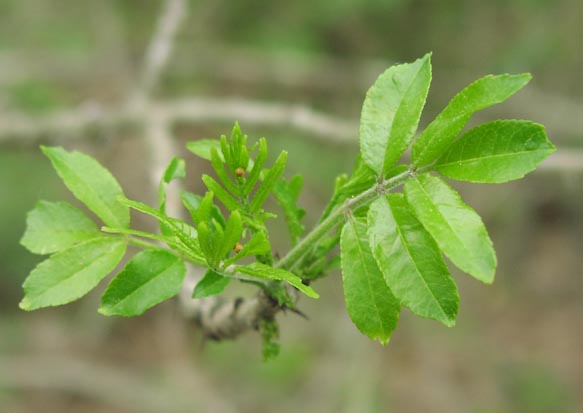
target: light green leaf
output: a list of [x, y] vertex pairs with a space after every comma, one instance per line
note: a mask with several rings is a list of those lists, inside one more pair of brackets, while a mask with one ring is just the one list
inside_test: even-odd
[[287, 157], [287, 152], [283, 150], [276, 160], [272, 168], [270, 169], [265, 178], [257, 190], [251, 202], [250, 209], [252, 213], [258, 212], [274, 187], [285, 168]]
[[393, 295], [387, 285], [382, 273], [377, 265], [368, 242], [366, 221], [349, 218], [343, 228], [341, 238], [341, 266], [346, 306], [351, 319], [361, 332], [373, 340], [377, 339], [384, 345], [388, 344], [391, 334], [396, 328], [401, 307], [399, 302]]
[[466, 132], [455, 142], [450, 147], [437, 162], [434, 169], [443, 175], [453, 179], [481, 183], [500, 183], [522, 178], [526, 174], [530, 172], [556, 149], [548, 139], [543, 126], [529, 121], [517, 120], [500, 120], [481, 125]]
[[181, 259], [168, 251], [157, 249], [151, 249], [136, 254], [126, 265], [123, 269], [111, 282], [103, 294], [100, 307], [98, 311], [106, 316], [117, 315], [129, 317], [140, 315], [150, 308], [178, 294], [181, 288], [187, 270]]
[[93, 212], [109, 227], [128, 228], [130, 221], [129, 209], [125, 206], [120, 204], [117, 199], [123, 192], [119, 184], [109, 171], [100, 164], [92, 157], [75, 151], [69, 152], [60, 147], [47, 147], [41, 146], [42, 151], [51, 161], [53, 166], [69, 190]]
[[427, 174], [423, 174], [417, 178], [408, 181], [405, 185], [404, 190], [408, 204], [410, 205], [416, 216], [437, 243], [440, 248], [459, 268], [486, 283], [493, 282], [496, 266], [496, 257], [492, 242], [480, 217], [475, 211], [463, 202], [459, 194], [452, 188], [440, 179]]
[[442, 155], [463, 128], [473, 113], [498, 103], [503, 102], [527, 84], [531, 78], [530, 74], [509, 75], [504, 73], [503, 75], [488, 75], [472, 83], [456, 95], [447, 106], [426, 128], [420, 135], [413, 145], [412, 150], [412, 162], [414, 166], [430, 164]]
[[289, 184], [283, 177], [273, 188], [273, 193], [276, 199], [282, 208], [284, 212], [285, 217], [289, 232], [292, 246], [295, 246], [304, 232], [304, 227], [301, 222], [302, 219], [306, 212], [297, 206], [297, 200], [303, 183], [303, 179], [301, 175], [296, 175], [290, 180]]
[[396, 298], [417, 315], [437, 320], [448, 326], [454, 326], [458, 309], [459, 297], [456, 286], [444, 262], [439, 249], [435, 242], [412, 213], [402, 194], [391, 194], [386, 197], [381, 197], [371, 204], [368, 216], [368, 231], [371, 248], [378, 265], [381, 270], [390, 289]]
[[319, 295], [309, 286], [303, 284], [301, 278], [300, 278], [294, 274], [282, 269], [270, 267], [270, 266], [257, 262], [248, 265], [235, 267], [237, 272], [259, 278], [266, 279], [286, 281], [291, 285], [295, 287], [306, 295], [312, 298], [319, 298]]
[[65, 202], [57, 202], [39, 201], [33, 210], [28, 213], [26, 224], [26, 230], [24, 235], [20, 242], [24, 246], [31, 252], [42, 255], [57, 252], [68, 248], [80, 242], [100, 236], [97, 226], [82, 211], [71, 205]]
[[216, 139], [201, 139], [194, 141], [188, 142], [186, 146], [188, 150], [203, 159], [210, 161], [211, 159], [211, 149], [215, 149], [220, 155], [222, 161], [224, 162], [224, 159], [220, 150], [221, 148], [220, 141]]
[[424, 106], [431, 80], [431, 71], [430, 54], [426, 54], [423, 58], [419, 59], [412, 63], [393, 66], [380, 75], [373, 86], [368, 91], [363, 106], [361, 115], [359, 136], [361, 153], [364, 161], [377, 175], [383, 175], [401, 156], [411, 142], [416, 132], [422, 110]]
[[221, 294], [231, 282], [232, 278], [226, 277], [219, 274], [209, 269], [204, 276], [196, 285], [192, 294], [192, 298], [202, 298], [215, 295]]
[[20, 308], [29, 311], [44, 307], [62, 305], [81, 298], [91, 290], [106, 276], [113, 270], [123, 257], [126, 249], [126, 243], [121, 239], [106, 237], [101, 237], [84, 242], [54, 255], [39, 264], [30, 274], [23, 284], [25, 296], [20, 303]]

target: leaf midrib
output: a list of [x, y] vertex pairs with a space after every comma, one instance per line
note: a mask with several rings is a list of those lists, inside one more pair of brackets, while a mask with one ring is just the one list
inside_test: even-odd
[[[395, 218], [396, 228], [400, 239], [402, 244], [405, 248], [406, 252], [414, 266], [415, 272], [422, 281], [424, 286], [430, 293], [437, 303], [440, 310], [445, 317], [449, 322], [450, 318], [446, 313], [441, 303], [437, 298], [429, 286], [427, 282], [420, 271], [415, 260], [414, 260], [405, 237], [400, 227], [399, 222]], [[396, 215], [392, 212], [392, 208], [389, 202], [387, 201], [393, 217]]]
[[540, 149], [529, 151], [523, 151], [508, 153], [498, 154], [479, 157], [465, 158], [460, 160], [454, 161], [449, 161], [446, 163], [438, 163], [434, 166], [437, 168], [439, 167], [446, 166], [464, 164], [477, 161], [486, 160], [490, 160], [496, 158], [513, 157], [522, 155], [527, 154], [532, 154], [543, 153], [547, 152], [552, 153], [552, 148], [546, 149]]
[[148, 280], [140, 285], [128, 294], [114, 304], [106, 307], [108, 307], [112, 310], [116, 309], [129, 299], [131, 297], [137, 293], [146, 286], [152, 282], [168, 272], [170, 268], [181, 262], [178, 260], [174, 260], [173, 262]]
[[[60, 279], [55, 283], [42, 290], [41, 294], [36, 294], [37, 299], [42, 297], [52, 290], [57, 287], [61, 284], [69, 281], [77, 275], [85, 270], [95, 264], [96, 265], [106, 258], [121, 242], [117, 241], [115, 242], [111, 242], [110, 247], [107, 251], [103, 251], [102, 254], [92, 261], [86, 263], [80, 267], [76, 267], [76, 270], [69, 275], [65, 278]], [[88, 244], [95, 240], [89, 240], [86, 242], [78, 245], [77, 247]]]
[[[97, 198], [99, 206], [103, 208], [108, 216], [108, 219], [112, 218], [116, 225], [113, 226], [126, 227], [118, 218], [116, 213], [110, 208], [109, 203], [105, 201], [103, 197], [97, 192], [94, 189], [91, 185], [84, 185], [90, 193], [94, 195]], [[82, 179], [80, 175], [78, 175], [75, 169], [69, 167], [68, 163], [59, 158], [62, 165], [80, 182], [85, 183], [85, 180]], [[98, 213], [91, 208], [91, 206], [87, 205], [89, 208], [105, 222], [105, 219]], [[123, 193], [117, 189], [117, 195], [123, 195]], [[106, 222], [106, 224], [110, 224]]]

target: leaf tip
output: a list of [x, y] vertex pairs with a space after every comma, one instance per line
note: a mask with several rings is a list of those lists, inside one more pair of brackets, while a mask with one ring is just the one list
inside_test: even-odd
[[25, 311], [31, 311], [35, 309], [31, 301], [26, 296], [20, 301], [19, 306], [19, 308]]

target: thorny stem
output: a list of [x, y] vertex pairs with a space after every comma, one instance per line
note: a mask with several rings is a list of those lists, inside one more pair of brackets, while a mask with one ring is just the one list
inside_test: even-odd
[[402, 173], [382, 181], [380, 184], [376, 184], [367, 190], [348, 200], [341, 206], [337, 207], [327, 218], [318, 225], [309, 233], [292, 249], [280, 260], [275, 265], [275, 267], [290, 270], [299, 264], [304, 256], [323, 238], [338, 224], [343, 220], [347, 209], [354, 210], [371, 203], [380, 196], [379, 190], [388, 191], [402, 184], [415, 174], [414, 170], [410, 169]]

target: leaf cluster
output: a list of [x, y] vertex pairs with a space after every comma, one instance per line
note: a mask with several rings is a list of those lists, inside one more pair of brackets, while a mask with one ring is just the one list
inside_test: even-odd
[[[493, 282], [497, 262], [494, 248], [481, 218], [443, 178], [478, 183], [500, 183], [521, 178], [555, 150], [541, 125], [525, 120], [499, 120], [463, 130], [473, 113], [506, 100], [529, 82], [530, 74], [485, 76], [464, 88], [416, 138], [418, 126], [431, 81], [431, 57], [429, 53], [414, 62], [391, 67], [378, 77], [364, 99], [359, 132], [360, 149], [351, 177], [345, 174], [337, 177], [334, 192], [316, 227], [306, 234], [302, 219], [307, 212], [297, 205], [304, 180], [299, 174], [288, 180], [283, 176], [288, 154], [283, 150], [268, 167], [267, 141], [262, 137], [251, 145], [236, 123], [229, 137], [192, 141], [186, 146], [194, 154], [209, 161], [215, 174], [201, 176], [207, 191], [201, 195], [182, 190], [180, 198], [191, 219], [183, 221], [166, 213], [166, 188], [173, 180], [186, 178], [185, 160], [173, 158], [160, 180], [157, 207], [126, 198], [117, 180], [96, 160], [84, 154], [53, 147], [42, 148], [66, 186], [103, 224], [101, 228], [81, 210], [69, 203], [41, 201], [29, 214], [22, 244], [33, 253], [51, 255], [31, 272], [24, 284], [25, 296], [19, 306], [26, 310], [65, 304], [84, 296], [120, 264], [130, 244], [141, 248], [112, 279], [103, 295], [99, 311], [106, 315], [135, 316], [180, 292], [188, 263], [205, 267], [206, 273], [191, 293], [194, 300], [222, 293], [233, 280], [254, 284], [282, 307], [292, 307], [295, 301], [288, 293], [292, 288], [312, 298], [319, 298], [309, 282], [329, 274], [330, 269], [341, 268], [347, 311], [359, 330], [386, 345], [397, 325], [402, 308], [453, 327], [459, 308], [459, 293], [444, 257], [463, 271], [487, 284]], [[266, 220], [278, 217], [263, 207], [271, 194], [279, 205], [290, 236], [290, 251], [280, 259], [273, 256]], [[260, 322], [266, 359], [278, 353], [278, 326], [272, 318]], [[130, 228], [130, 209], [150, 216], [158, 223], [159, 233], [149, 233]], [[410, 162], [398, 163], [408, 148], [412, 148]], [[393, 191], [402, 185], [403, 192]]]

